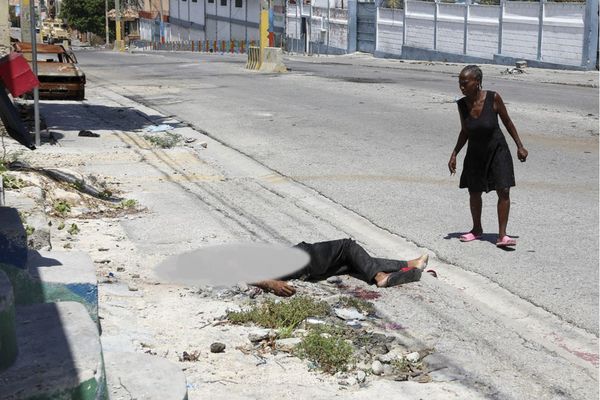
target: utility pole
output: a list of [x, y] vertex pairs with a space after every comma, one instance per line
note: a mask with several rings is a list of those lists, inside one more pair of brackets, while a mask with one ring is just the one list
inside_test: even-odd
[[[163, 23], [163, 0], [158, 0], [159, 4], [159, 7], [154, 6], [157, 10], [159, 14], [159, 42], [163, 44], [163, 32], [164, 28]], [[151, 4], [152, 2], [152, 0], [151, 0]]]
[[105, 42], [107, 47], [109, 44], [109, 27], [108, 8], [108, 0], [105, 0]]
[[115, 0], [115, 19], [116, 27], [115, 50], [120, 51], [124, 51], [124, 43], [122, 43], [121, 36], [121, 25], [120, 4], [120, 0]]

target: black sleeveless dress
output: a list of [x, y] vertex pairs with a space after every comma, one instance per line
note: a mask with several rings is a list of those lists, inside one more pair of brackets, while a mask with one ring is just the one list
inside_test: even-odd
[[487, 192], [515, 186], [515, 181], [512, 157], [507, 143], [498, 123], [498, 115], [493, 108], [495, 92], [487, 91], [482, 110], [478, 118], [470, 116], [466, 102], [466, 98], [462, 98], [457, 102], [460, 113], [463, 119], [468, 139], [468, 145], [460, 181], [459, 188], [468, 188], [469, 192]]

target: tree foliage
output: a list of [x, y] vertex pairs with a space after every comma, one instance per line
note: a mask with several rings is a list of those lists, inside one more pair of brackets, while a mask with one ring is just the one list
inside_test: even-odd
[[[60, 17], [66, 19], [69, 26], [82, 32], [91, 32], [99, 35], [103, 35], [105, 31], [105, 0], [62, 0], [61, 13]], [[109, 9], [114, 9], [114, 0], [109, 0], [108, 5]]]

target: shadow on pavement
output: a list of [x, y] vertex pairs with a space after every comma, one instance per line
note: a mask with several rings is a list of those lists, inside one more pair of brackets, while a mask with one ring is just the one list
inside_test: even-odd
[[[160, 125], [171, 119], [158, 114], [154, 115], [149, 115], [138, 110], [126, 107], [115, 107], [77, 102], [62, 102], [58, 103], [48, 102], [44, 102], [40, 104], [40, 113], [45, 116], [51, 124], [47, 128], [52, 129], [68, 131], [75, 131], [88, 130], [93, 132], [96, 130], [108, 130], [131, 131], [140, 130], [153, 125]], [[168, 123], [175, 128], [185, 126], [179, 123]], [[96, 116], [96, 118], [90, 118], [90, 114]]]

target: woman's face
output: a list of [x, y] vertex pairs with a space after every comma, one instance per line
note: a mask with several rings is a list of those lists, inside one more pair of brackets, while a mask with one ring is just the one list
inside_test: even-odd
[[459, 87], [464, 96], [472, 96], [476, 94], [479, 88], [479, 83], [474, 76], [474, 74], [469, 71], [465, 71], [467, 72], [462, 72], [459, 76]]

